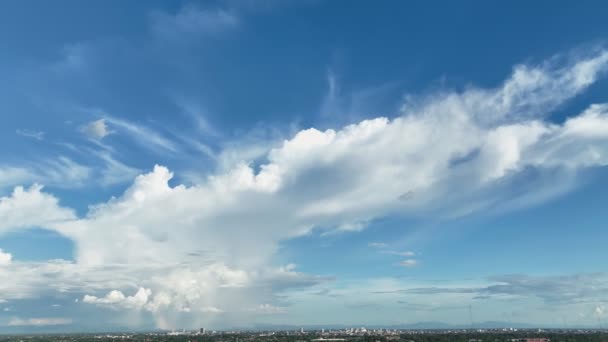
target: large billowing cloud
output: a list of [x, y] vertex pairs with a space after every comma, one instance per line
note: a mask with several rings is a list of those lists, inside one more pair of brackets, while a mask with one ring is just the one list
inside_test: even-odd
[[[33, 265], [14, 261], [0, 270], [13, 280], [0, 285], [7, 299], [31, 296], [41, 289], [76, 293], [82, 305], [151, 312], [160, 327], [170, 327], [177, 318], [189, 317], [193, 325], [211, 321], [214, 317], [248, 319], [266, 310], [278, 315], [285, 312], [283, 300], [278, 294], [283, 290], [315, 285], [325, 279], [296, 272], [293, 265], [278, 267], [272, 262], [280, 242], [313, 231], [348, 231], [364, 229], [367, 222], [379, 217], [394, 214], [423, 216], [430, 213], [448, 216], [468, 214], [489, 207], [531, 204], [556, 195], [575, 185], [579, 170], [608, 164], [608, 105], [597, 104], [559, 124], [546, 120], [551, 111], [589, 86], [608, 67], [608, 52], [600, 52], [561, 67], [555, 61], [536, 67], [516, 66], [513, 76], [497, 89], [469, 89], [460, 93], [444, 93], [406, 102], [399, 117], [370, 119], [335, 130], [306, 129], [267, 152], [261, 166], [244, 159], [227, 169], [207, 176], [194, 186], [169, 185], [173, 174], [165, 167], [156, 165], [150, 173], [139, 175], [123, 195], [92, 207], [84, 217], [76, 218], [71, 210], [59, 206], [56, 198], [37, 187], [20, 188], [0, 202], [0, 232], [39, 225], [54, 230], [74, 241], [76, 248], [75, 262], [59, 262]], [[53, 276], [53, 286], [43, 286], [45, 278]], [[553, 187], [556, 176], [563, 187]]]

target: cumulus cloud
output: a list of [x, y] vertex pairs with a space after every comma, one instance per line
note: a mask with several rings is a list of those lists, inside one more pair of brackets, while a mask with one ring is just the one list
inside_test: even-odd
[[[306, 129], [261, 154], [263, 160], [258, 168], [246, 159], [207, 176], [192, 186], [170, 183], [174, 173], [162, 165], [136, 177], [132, 185], [119, 196], [90, 207], [86, 215], [76, 218], [72, 210], [58, 206], [57, 199], [37, 186], [27, 189], [17, 187], [11, 196], [0, 199], [0, 233], [23, 227], [38, 226], [56, 231], [76, 243], [75, 262], [44, 265], [10, 264], [11, 282], [0, 285], [2, 296], [25, 297], [42, 288], [44, 275], [54, 277], [54, 285], [43, 288], [79, 292], [82, 304], [152, 312], [159, 327], [166, 327], [186, 316], [194, 317], [193, 326], [215, 318], [212, 308], [221, 310], [223, 323], [232, 318], [245, 322], [255, 313], [242, 307], [280, 306], [280, 292], [313, 286], [329, 279], [297, 272], [293, 264], [276, 268], [274, 258], [281, 242], [314, 231], [358, 231], [374, 219], [396, 213], [420, 217], [465, 215], [511, 202], [533, 204], [567, 190], [554, 184], [575, 183], [579, 170], [608, 164], [608, 105], [597, 104], [559, 124], [545, 120], [550, 111], [585, 89], [607, 68], [608, 53], [600, 52], [564, 66], [551, 62], [538, 66], [517, 66], [511, 78], [495, 89], [470, 88], [460, 93], [444, 93], [417, 100], [409, 99], [398, 117], [365, 120], [334, 130]], [[109, 123], [152, 146], [175, 151], [172, 141], [123, 120], [109, 117]], [[469, 293], [488, 294], [529, 287], [530, 281], [508, 280], [483, 289], [469, 289]], [[402, 261], [405, 267], [416, 266], [416, 258]], [[31, 268], [44, 271], [33, 278]], [[529, 179], [528, 170], [534, 170], [537, 178]]]
[[108, 127], [105, 119], [99, 119], [89, 123], [82, 127], [82, 132], [91, 138], [96, 139], [101, 139], [110, 134], [111, 132]]
[[132, 296], [125, 296], [121, 291], [117, 290], [111, 291], [101, 298], [90, 295], [85, 295], [81, 301], [85, 303], [92, 304], [106, 305], [114, 307], [130, 309], [141, 309], [145, 307], [148, 309], [152, 307], [146, 307], [148, 300], [152, 293], [151, 289], [139, 288], [137, 292]]
[[72, 210], [61, 207], [57, 198], [49, 194], [42, 192], [42, 186], [33, 184], [30, 188], [16, 187], [10, 196], [0, 197], [0, 234], [4, 233], [13, 229], [51, 226], [58, 222], [64, 222], [75, 218], [75, 214]]

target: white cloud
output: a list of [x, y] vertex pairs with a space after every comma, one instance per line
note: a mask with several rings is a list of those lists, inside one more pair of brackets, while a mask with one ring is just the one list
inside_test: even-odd
[[98, 171], [98, 177], [99, 183], [105, 186], [129, 182], [131, 180], [141, 173], [141, 170], [127, 165], [113, 157], [111, 153], [107, 152], [102, 152], [92, 151], [93, 154], [103, 161], [103, 167], [98, 167], [96, 171]]
[[[294, 315], [321, 323], [345, 313], [335, 307], [344, 305], [354, 309], [358, 308], [365, 309], [360, 313], [348, 310], [349, 318], [344, 324], [369, 318], [370, 309], [378, 308], [385, 315], [377, 324], [386, 324], [386, 318], [396, 314], [404, 322], [440, 321], [456, 324], [469, 324], [469, 305], [471, 305], [474, 317], [484, 317], [484, 321], [505, 321], [504, 312], [526, 312], [518, 318], [524, 320], [541, 325], [553, 325], [557, 322], [546, 321], [548, 313], [581, 325], [597, 325], [597, 318], [593, 313], [596, 306], [604, 301], [608, 289], [606, 285], [607, 273], [583, 273], [577, 274], [550, 276], [506, 275], [482, 279], [477, 278], [457, 279], [428, 279], [417, 277], [374, 278], [337, 280], [337, 284], [330, 284], [332, 290], [321, 293], [302, 291], [293, 295], [297, 300], [290, 305], [290, 316]], [[321, 305], [325, 310], [319, 311]], [[581, 311], [587, 314], [581, 316]]]
[[467, 301], [474, 300], [503, 300], [518, 301], [524, 299], [533, 299], [551, 307], [566, 306], [564, 307], [577, 306], [591, 307], [595, 315], [603, 312], [602, 305], [597, 305], [598, 301], [603, 301], [608, 291], [606, 284], [607, 273], [580, 273], [580, 274], [545, 276], [534, 276], [523, 274], [493, 276], [484, 281], [474, 279], [449, 282], [446, 286], [437, 287], [436, 283], [428, 284], [415, 284], [396, 281], [392, 283], [392, 287], [386, 287], [374, 291], [375, 294], [398, 294], [404, 297], [411, 297], [419, 299], [424, 296], [431, 298], [444, 295], [463, 299]]
[[39, 167], [34, 168], [35, 177], [35, 181], [40, 182], [46, 185], [52, 185], [61, 188], [71, 188], [84, 186], [91, 174], [91, 167], [83, 165], [65, 156], [60, 156], [55, 159], [46, 160], [39, 163]]
[[90, 168], [64, 156], [48, 159], [37, 160], [28, 164], [16, 166], [0, 166], [0, 190], [22, 184], [40, 183], [53, 186], [60, 188], [71, 188], [82, 187], [88, 179], [91, 172]]
[[91, 122], [82, 127], [82, 132], [91, 138], [96, 139], [101, 139], [110, 134], [111, 132], [109, 128], [106, 123], [106, 120], [102, 118]]
[[26, 168], [18, 167], [4, 167], [0, 166], [0, 189], [7, 188], [5, 187], [11, 186], [11, 187], [17, 184], [21, 184], [25, 182], [29, 182], [34, 176], [32, 172]]
[[221, 313], [224, 311], [216, 307], [212, 306], [201, 307], [200, 311], [206, 313]]
[[68, 325], [72, 324], [72, 319], [64, 318], [29, 318], [25, 319], [19, 318], [11, 318], [9, 322], [8, 321], [8, 326], [45, 326], [64, 325]]
[[380, 253], [394, 255], [405, 257], [412, 257], [416, 255], [416, 253], [412, 251], [397, 251], [390, 249], [389, 250], [389, 245], [387, 243], [379, 242], [372, 242], [367, 244], [370, 247], [375, 248], [380, 250]]
[[402, 261], [401, 260], [400, 265], [409, 268], [414, 267], [418, 265], [418, 261], [414, 259], [406, 259]]
[[75, 218], [74, 212], [70, 209], [62, 208], [59, 204], [58, 200], [53, 196], [42, 192], [42, 187], [38, 185], [33, 185], [28, 188], [16, 187], [10, 196], [0, 198], [0, 234], [11, 230], [20, 228], [43, 227], [47, 227], [60, 222], [64, 222]]
[[415, 252], [411, 251], [397, 252], [399, 251], [389, 251], [388, 254], [391, 254], [406, 257], [413, 257], [417, 254]]
[[44, 139], [45, 133], [41, 131], [33, 131], [25, 129], [16, 129], [16, 134], [27, 138], [31, 138], [40, 141]]
[[325, 122], [335, 123], [354, 122], [378, 113], [384, 107], [389, 103], [391, 105], [398, 104], [395, 98], [398, 95], [397, 90], [396, 83], [392, 82], [368, 87], [349, 89], [341, 89], [339, 78], [331, 69], [327, 71], [326, 77], [327, 89], [319, 109], [319, 113]]
[[594, 314], [599, 318], [603, 316], [605, 312], [605, 307], [602, 305], [597, 305], [594, 310]]
[[174, 101], [176, 105], [181, 111], [184, 115], [188, 117], [195, 125], [199, 133], [208, 136], [212, 136], [217, 137], [219, 133], [216, 129], [212, 126], [207, 117], [207, 110], [199, 102], [195, 100], [182, 97], [175, 97]]
[[327, 92], [325, 96], [321, 105], [320, 111], [321, 115], [326, 116], [330, 116], [335, 115], [342, 114], [341, 103], [339, 96], [340, 96], [340, 90], [338, 82], [336, 76], [332, 70], [328, 70], [326, 77], [327, 79]]
[[10, 264], [12, 260], [12, 256], [10, 253], [4, 252], [0, 247], [0, 266]]
[[[279, 294], [288, 290], [312, 286], [327, 279], [299, 273], [291, 266], [276, 268], [274, 258], [281, 242], [316, 230], [363, 229], [366, 221], [396, 213], [420, 217], [461, 215], [511, 201], [532, 203], [556, 194], [552, 188], [563, 179], [545, 183], [522, 179], [522, 171], [532, 168], [541, 176], [574, 178], [581, 168], [608, 165], [608, 106], [596, 105], [558, 125], [544, 120], [549, 111], [583, 90], [608, 64], [608, 53], [602, 53], [560, 69], [550, 65], [516, 68], [513, 76], [497, 89], [469, 89], [461, 93], [440, 94], [420, 101], [410, 101], [397, 119], [375, 118], [334, 130], [305, 129], [262, 154], [264, 160], [259, 168], [251, 165], [249, 159], [229, 164], [191, 186], [169, 184], [173, 175], [166, 167], [156, 166], [151, 172], [137, 176], [132, 184], [122, 195], [91, 207], [85, 216], [76, 219], [72, 210], [59, 207], [56, 198], [37, 187], [27, 189], [17, 188], [12, 196], [0, 199], [0, 232], [27, 226], [42, 226], [56, 231], [75, 242], [75, 263], [49, 263], [42, 265], [15, 263], [1, 269], [12, 280], [0, 286], [0, 292], [7, 298], [23, 298], [39, 291], [71, 291], [85, 296], [81, 303], [152, 312], [160, 328], [182, 321], [186, 313], [193, 318], [192, 325], [207, 322], [217, 315], [204, 315], [205, 307], [222, 310], [222, 321], [250, 322], [254, 313], [243, 309], [266, 305], [279, 306]], [[175, 145], [160, 134], [123, 120], [108, 118], [108, 122], [151, 148], [176, 150]], [[416, 259], [405, 259], [401, 265], [408, 267], [417, 265]], [[516, 194], [510, 189], [513, 180], [519, 183]], [[44, 279], [53, 276], [52, 286]]]
[[111, 291], [104, 296], [100, 298], [90, 295], [86, 295], [83, 297], [82, 302], [90, 304], [108, 305], [110, 306], [129, 309], [140, 309], [145, 308], [152, 293], [151, 289], [139, 288], [137, 292], [132, 296], [125, 296], [121, 291], [117, 290]]
[[184, 36], [191, 35], [202, 35], [213, 36], [234, 28], [238, 26], [239, 20], [235, 13], [231, 11], [219, 8], [211, 9], [202, 8], [195, 5], [186, 5], [178, 10], [174, 15], [165, 12], [157, 11], [151, 14], [151, 29], [159, 38], [174, 40], [184, 39]]
[[112, 124], [115, 128], [120, 130], [132, 138], [137, 143], [146, 148], [156, 151], [160, 150], [172, 152], [177, 152], [178, 150], [176, 144], [161, 134], [145, 126], [131, 122], [126, 120], [108, 116], [104, 119], [109, 123]]
[[84, 148], [80, 151], [88, 158], [83, 161], [76, 161], [70, 158], [63, 156], [38, 160], [34, 160], [22, 165], [0, 166], [0, 191], [18, 185], [37, 183], [58, 188], [69, 189], [99, 186], [106, 186], [128, 182], [141, 173], [140, 169], [127, 165], [114, 157], [110, 152]]
[[259, 314], [268, 314], [266, 315], [282, 314], [287, 313], [287, 311], [285, 307], [276, 306], [271, 304], [265, 303], [256, 307], [251, 310]]

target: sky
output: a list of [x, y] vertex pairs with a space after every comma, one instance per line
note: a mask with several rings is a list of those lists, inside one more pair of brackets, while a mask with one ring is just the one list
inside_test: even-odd
[[608, 175], [608, 28], [605, 2], [390, 1], [375, 3], [360, 1], [72, 1], [47, 2], [3, 1], [0, 17], [0, 331], [90, 331], [200, 328], [217, 329], [318, 325], [395, 326], [426, 322], [466, 327], [493, 320], [508, 325], [599, 327], [607, 323], [608, 289], [606, 210]]

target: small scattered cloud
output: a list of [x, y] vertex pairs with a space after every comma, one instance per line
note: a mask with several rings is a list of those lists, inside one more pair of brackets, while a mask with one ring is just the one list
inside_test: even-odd
[[414, 267], [418, 265], [418, 261], [415, 259], [406, 259], [402, 261], [401, 260], [400, 265], [405, 267], [410, 268]]
[[12, 254], [5, 252], [0, 248], [0, 266], [10, 264], [12, 260]]
[[388, 251], [385, 253], [389, 254], [396, 255], [404, 257], [412, 257], [416, 256], [416, 253], [412, 251], [402, 251], [404, 252], [396, 251]]
[[367, 246], [374, 248], [386, 248], [389, 246], [385, 243], [381, 242], [372, 242], [367, 244], [369, 245]]
[[264, 303], [250, 310], [256, 313], [261, 314], [271, 315], [276, 314], [283, 314], [287, 312], [286, 308], [266, 303]]
[[204, 135], [209, 136], [217, 137], [219, 134], [218, 130], [211, 124], [208, 118], [208, 112], [206, 108], [200, 103], [198, 101], [180, 96], [176, 96], [174, 100], [176, 106], [180, 109], [184, 116], [188, 117], [192, 121], [196, 128], [198, 132]]
[[407, 257], [412, 257], [416, 256], [416, 253], [412, 251], [400, 251], [389, 249], [389, 245], [385, 243], [381, 242], [372, 242], [367, 244], [369, 245], [367, 246], [380, 250], [379, 252], [383, 254], [398, 255], [396, 256]]
[[10, 326], [45, 326], [64, 325], [68, 325], [72, 324], [72, 319], [66, 318], [30, 318], [24, 319], [15, 317], [15, 318], [10, 319], [7, 325]]
[[[486, 279], [491, 283], [484, 285], [439, 287], [435, 286], [408, 288], [385, 291], [379, 291], [374, 293], [398, 293], [408, 295], [417, 295], [464, 294], [472, 295], [474, 299], [510, 298], [537, 298], [548, 304], [554, 305], [571, 304], [584, 304], [596, 300], [601, 300], [608, 295], [608, 287], [606, 283], [607, 273], [587, 273], [562, 276], [533, 276], [520, 274], [493, 276]], [[593, 305], [593, 315], [605, 315], [604, 305]], [[414, 261], [405, 263], [415, 265], [415, 260], [409, 259]]]
[[82, 127], [81, 131], [90, 138], [99, 140], [103, 138], [111, 133], [105, 119], [102, 118], [91, 122]]
[[111, 153], [105, 152], [91, 151], [92, 154], [97, 156], [105, 165], [97, 168], [100, 185], [109, 186], [126, 182], [135, 178], [139, 174], [141, 173], [141, 170], [127, 165], [113, 157]]
[[65, 46], [63, 50], [64, 58], [60, 64], [62, 66], [69, 69], [73, 70], [77, 70], [81, 69], [86, 66], [87, 62], [87, 54], [89, 51], [89, 45], [81, 43], [71, 44]]
[[324, 288], [317, 291], [312, 292], [311, 294], [321, 296], [330, 296], [332, 292], [331, 291], [329, 288]]
[[598, 317], [602, 317], [605, 313], [605, 309], [604, 305], [597, 305], [594, 310], [594, 314]]
[[113, 127], [119, 130], [130, 137], [142, 146], [155, 151], [159, 149], [171, 152], [177, 152], [178, 149], [175, 143], [158, 132], [148, 127], [125, 120], [114, 117], [106, 117], [104, 123], [106, 121], [114, 126]]
[[238, 26], [239, 22], [238, 16], [232, 11], [220, 8], [203, 8], [197, 5], [190, 4], [181, 8], [174, 14], [161, 11], [156, 11], [151, 14], [150, 19], [151, 31], [158, 36], [165, 39], [174, 40], [185, 39], [184, 35], [202, 35], [213, 36], [234, 28]]
[[18, 184], [22, 184], [31, 180], [35, 176], [33, 172], [28, 169], [23, 167], [9, 166], [0, 166], [0, 189]]
[[395, 96], [399, 93], [398, 83], [392, 82], [360, 88], [342, 87], [339, 75], [330, 68], [326, 73], [326, 91], [319, 108], [320, 115], [324, 120], [335, 123], [337, 122], [342, 123], [357, 121], [381, 111], [386, 104], [395, 101], [391, 96]]
[[39, 131], [34, 131], [26, 129], [17, 129], [15, 134], [25, 137], [33, 139], [40, 141], [44, 140], [45, 132]]

